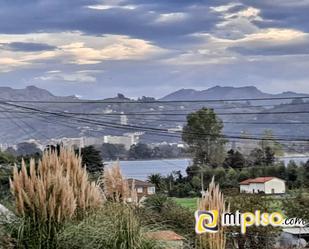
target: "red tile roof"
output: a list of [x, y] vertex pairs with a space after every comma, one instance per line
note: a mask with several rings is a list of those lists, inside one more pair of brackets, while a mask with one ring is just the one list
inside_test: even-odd
[[248, 179], [241, 182], [240, 181], [240, 185], [249, 185], [251, 183], [264, 183], [269, 181], [275, 178], [276, 177], [257, 177], [259, 178], [252, 179]]

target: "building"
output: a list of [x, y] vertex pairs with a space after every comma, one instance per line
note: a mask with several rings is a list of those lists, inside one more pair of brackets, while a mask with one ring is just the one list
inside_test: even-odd
[[142, 132], [135, 132], [133, 133], [126, 133], [121, 136], [114, 136], [110, 135], [104, 136], [104, 143], [115, 144], [123, 144], [127, 150], [129, 150], [131, 146], [137, 144], [139, 141], [139, 137], [144, 133]]
[[173, 231], [169, 230], [161, 230], [163, 231], [159, 231], [149, 232], [145, 234], [145, 237], [149, 239], [158, 241], [163, 243], [166, 246], [163, 248], [170, 249], [183, 249], [184, 247], [184, 238]]
[[139, 201], [140, 201], [146, 197], [150, 196], [151, 195], [155, 194], [156, 188], [155, 190], [155, 185], [148, 182], [130, 178], [130, 179], [126, 180], [128, 181], [129, 188], [132, 189], [133, 182], [134, 182], [134, 186], [137, 194], [138, 200]]
[[50, 140], [50, 144], [60, 144], [64, 146], [65, 147], [79, 148], [85, 148], [84, 141], [83, 137], [71, 138], [64, 137], [60, 139], [52, 139]]
[[83, 140], [83, 142], [84, 146], [97, 145], [102, 145], [103, 143], [103, 139], [104, 141], [103, 137], [83, 137], [84, 142]]
[[121, 111], [120, 120], [120, 124], [123, 125], [128, 125], [128, 120], [127, 115], [126, 115], [122, 112]]
[[248, 179], [244, 181], [240, 182], [240, 192], [245, 193], [255, 193], [276, 194], [284, 194], [286, 190], [285, 181], [281, 179], [274, 177], [257, 177], [259, 178], [252, 179]]

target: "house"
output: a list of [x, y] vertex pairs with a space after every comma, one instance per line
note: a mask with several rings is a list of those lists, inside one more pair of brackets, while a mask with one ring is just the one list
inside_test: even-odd
[[243, 193], [256, 193], [275, 194], [284, 194], [286, 190], [285, 181], [279, 178], [275, 177], [257, 177], [259, 178], [250, 179], [240, 182], [240, 192]]
[[131, 179], [127, 179], [130, 190], [132, 187], [134, 181], [134, 187], [136, 191], [138, 199], [138, 201], [145, 198], [146, 197], [155, 194], [155, 185], [148, 182], [130, 178]]
[[145, 237], [149, 239], [154, 240], [161, 242], [166, 246], [162, 248], [169, 249], [180, 249], [184, 248], [184, 238], [173, 231], [169, 230], [161, 230], [163, 231], [159, 231], [149, 232], [145, 234]]

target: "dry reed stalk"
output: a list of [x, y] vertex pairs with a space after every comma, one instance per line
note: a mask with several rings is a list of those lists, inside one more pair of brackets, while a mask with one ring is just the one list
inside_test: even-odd
[[135, 187], [135, 180], [133, 179], [131, 188], [130, 189], [130, 194], [131, 202], [134, 204], [138, 204], [138, 198], [137, 191]]
[[29, 172], [28, 174], [25, 162], [23, 160], [20, 172], [15, 165], [13, 175], [13, 179], [10, 180], [10, 184], [12, 193], [15, 197], [17, 215], [18, 214], [25, 217], [29, 217], [36, 223], [48, 222], [50, 223], [54, 222], [58, 224], [77, 215], [83, 215], [87, 210], [100, 207], [103, 202], [102, 194], [99, 187], [94, 183], [88, 182], [88, 175], [85, 168], [82, 168], [81, 162], [81, 158], [74, 153], [71, 149], [66, 149], [62, 148], [58, 157], [57, 152], [49, 151], [44, 152], [42, 159], [38, 163], [36, 167], [34, 159], [31, 159]]
[[226, 249], [226, 237], [224, 231], [224, 227], [221, 226], [221, 214], [225, 212], [229, 212], [229, 205], [226, 204], [223, 193], [220, 190], [219, 185], [216, 185], [214, 181], [214, 176], [207, 190], [197, 202], [198, 208], [200, 210], [218, 210], [219, 216], [218, 223], [219, 221], [219, 231], [216, 233], [208, 233], [199, 236], [201, 248], [220, 249]]
[[104, 186], [104, 192], [106, 197], [116, 202], [127, 202], [130, 198], [132, 203], [137, 203], [137, 193], [135, 189], [135, 187], [134, 180], [130, 189], [127, 179], [124, 178], [121, 171], [120, 166], [118, 161], [114, 165], [108, 168], [105, 168], [101, 181]]

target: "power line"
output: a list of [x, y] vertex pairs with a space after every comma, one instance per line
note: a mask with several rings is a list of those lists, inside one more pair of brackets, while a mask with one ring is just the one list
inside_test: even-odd
[[[89, 119], [83, 118], [79, 118], [71, 116], [67, 113], [61, 113], [45, 111], [40, 110], [40, 109], [22, 106], [8, 103], [5, 104], [11, 106], [12, 106], [23, 109], [30, 110], [41, 113], [49, 114], [61, 117], [72, 118], [78, 121], [89, 123], [101, 126], [108, 127], [112, 127], [122, 129], [126, 129], [133, 130], [131, 129], [140, 130], [151, 132], [162, 132], [161, 136], [164, 133], [168, 133], [170, 134], [166, 134], [170, 136], [173, 135], [177, 135], [175, 134], [171, 134], [168, 130], [164, 129], [148, 127], [137, 126], [127, 125], [116, 125], [113, 123], [103, 122], [99, 122], [96, 120]], [[250, 137], [230, 136], [226, 136], [222, 135], [221, 138], [234, 138], [246, 140], [259, 140], [257, 141], [266, 140], [268, 141], [272, 139], [257, 138], [255, 137]], [[278, 138], [275, 140], [280, 141], [302, 141], [306, 142], [309, 141], [309, 139], [288, 139]], [[196, 134], [194, 135], [213, 136], [212, 134], [211, 134]], [[180, 138], [179, 136], [176, 137]]]

